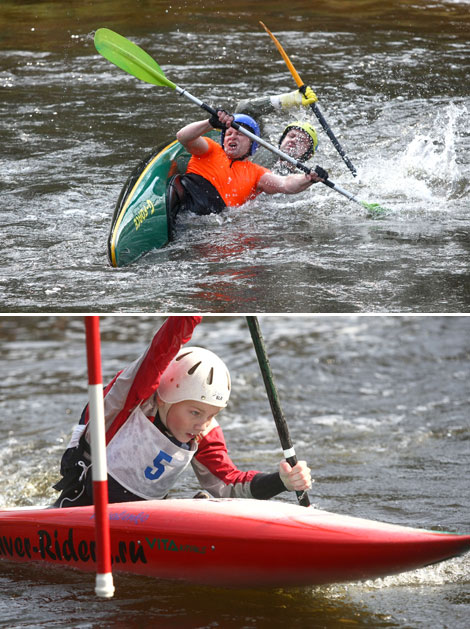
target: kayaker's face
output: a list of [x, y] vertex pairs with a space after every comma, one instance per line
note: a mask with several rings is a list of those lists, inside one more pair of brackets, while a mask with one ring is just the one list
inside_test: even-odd
[[250, 138], [249, 138], [240, 132], [231, 127], [229, 127], [226, 131], [224, 139], [224, 151], [230, 159], [238, 159], [248, 154], [250, 150], [251, 142]]
[[220, 410], [220, 407], [214, 406], [206, 403], [187, 400], [173, 404], [170, 408], [166, 418], [166, 423], [167, 427], [174, 437], [185, 444], [207, 429], [210, 423]]
[[310, 148], [311, 144], [310, 136], [300, 129], [293, 128], [288, 131], [281, 144], [280, 149], [295, 159], [299, 159]]

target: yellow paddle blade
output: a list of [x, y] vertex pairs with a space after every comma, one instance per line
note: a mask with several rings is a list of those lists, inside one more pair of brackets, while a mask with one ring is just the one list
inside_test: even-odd
[[283, 48], [280, 43], [270, 30], [269, 30], [261, 20], [260, 23], [271, 38], [275, 44], [277, 48], [287, 65], [297, 85], [297, 87], [301, 87], [303, 84], [303, 82]]
[[156, 61], [152, 57], [136, 44], [115, 32], [106, 28], [100, 28], [95, 32], [94, 43], [96, 48], [99, 53], [114, 64], [128, 73], [145, 82], [160, 86], [166, 86], [175, 89], [176, 85], [166, 78], [162, 70]]

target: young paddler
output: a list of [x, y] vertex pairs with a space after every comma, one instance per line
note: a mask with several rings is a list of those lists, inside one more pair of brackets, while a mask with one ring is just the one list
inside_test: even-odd
[[[292, 468], [286, 461], [281, 461], [278, 472], [265, 473], [254, 470], [244, 471], [238, 469], [229, 456], [222, 429], [217, 419], [221, 410], [227, 406], [231, 390], [230, 374], [224, 362], [212, 352], [203, 348], [186, 345], [201, 317], [195, 316], [175, 316], [167, 319], [143, 354], [113, 378], [104, 390], [109, 499], [111, 503], [165, 498], [174, 486], [181, 482], [181, 475], [191, 465], [202, 489], [215, 497], [234, 497], [268, 499], [284, 491], [304, 491], [311, 487], [310, 469], [303, 460]], [[92, 504], [92, 481], [87, 405], [62, 458], [61, 467], [62, 479], [54, 486], [61, 494], [55, 503], [55, 507], [70, 507]]]

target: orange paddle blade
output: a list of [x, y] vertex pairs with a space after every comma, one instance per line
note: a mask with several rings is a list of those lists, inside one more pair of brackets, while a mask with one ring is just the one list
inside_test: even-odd
[[303, 84], [303, 82], [283, 48], [278, 40], [262, 21], [260, 23], [271, 38], [275, 44], [280, 53], [289, 69], [297, 85], [297, 87], [301, 87]]

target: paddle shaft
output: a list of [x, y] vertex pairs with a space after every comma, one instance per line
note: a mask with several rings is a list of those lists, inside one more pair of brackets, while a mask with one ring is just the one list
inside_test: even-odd
[[[274, 381], [273, 376], [264, 342], [258, 320], [256, 316], [247, 316], [246, 318], [256, 353], [270, 404], [283, 451], [286, 460], [293, 468], [297, 463], [297, 459], [293, 445], [290, 436], [288, 426], [281, 407], [277, 390]], [[311, 505], [306, 491], [296, 491], [299, 504], [307, 507]]]
[[357, 174], [356, 169], [350, 160], [343, 148], [340, 144], [327, 122], [324, 117], [317, 104], [313, 102], [310, 106], [320, 123], [323, 128], [332, 142], [335, 148], [355, 178]]
[[[330, 127], [316, 103], [312, 103], [310, 106], [317, 118], [338, 152], [354, 176], [357, 176], [357, 171], [346, 154]], [[284, 60], [296, 83], [300, 91], [305, 94], [306, 87], [292, 63], [290, 59], [278, 40], [262, 21], [260, 23], [266, 31], [273, 41]]]

